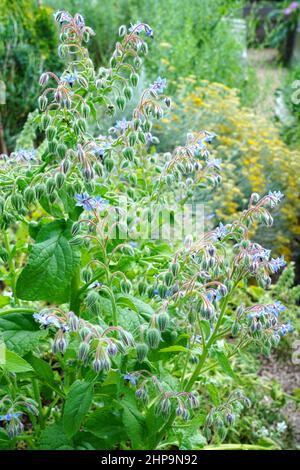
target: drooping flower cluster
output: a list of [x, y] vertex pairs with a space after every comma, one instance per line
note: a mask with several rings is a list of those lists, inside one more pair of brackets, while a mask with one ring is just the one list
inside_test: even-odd
[[3, 423], [6, 430], [10, 438], [13, 438], [22, 434], [24, 429], [24, 425], [22, 422], [23, 415], [30, 414], [38, 417], [38, 408], [36, 403], [33, 399], [23, 396], [19, 396], [13, 400], [9, 395], [6, 395], [1, 398], [0, 403], [0, 422]]

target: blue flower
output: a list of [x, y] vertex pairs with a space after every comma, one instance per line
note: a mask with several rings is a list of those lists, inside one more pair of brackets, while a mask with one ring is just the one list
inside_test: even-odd
[[145, 32], [146, 36], [151, 37], [153, 36], [153, 31], [151, 27], [148, 24], [142, 23], [139, 21], [138, 21], [134, 24], [131, 23], [130, 29], [129, 27], [129, 32], [136, 32], [134, 33], [139, 34], [143, 31]]
[[50, 313], [46, 313], [40, 312], [42, 313], [37, 313], [33, 314], [33, 318], [42, 326], [46, 327], [52, 325], [57, 326], [55, 327], [60, 327], [60, 325], [58, 320], [55, 316], [48, 314]]
[[266, 305], [265, 308], [266, 312], [269, 313], [273, 314], [276, 318], [279, 316], [280, 312], [282, 312], [286, 310], [286, 308], [280, 301], [276, 301], [272, 304]]
[[228, 231], [226, 227], [220, 222], [219, 226], [213, 231], [213, 238], [215, 241], [220, 240], [221, 240], [227, 235]]
[[206, 164], [207, 168], [217, 168], [219, 170], [221, 169], [222, 159], [219, 159], [213, 158], [209, 160], [207, 160]]
[[75, 196], [76, 202], [77, 200], [76, 206], [81, 207], [83, 207], [86, 211], [90, 211], [92, 210], [92, 206], [90, 201], [91, 199], [89, 195], [86, 192], [81, 195], [76, 193]]
[[286, 266], [286, 263], [284, 259], [284, 258], [283, 254], [281, 257], [277, 258], [276, 259], [272, 258], [268, 265], [270, 269], [273, 273], [277, 273], [281, 268]]
[[210, 144], [212, 141], [216, 136], [216, 134], [212, 132], [213, 133], [206, 131], [204, 131], [205, 135], [204, 139], [203, 140], [208, 143]]
[[154, 83], [150, 86], [150, 89], [159, 93], [163, 93], [163, 92], [167, 85], [167, 83], [166, 79], [162, 79], [161, 77], [158, 77]]
[[127, 130], [129, 122], [128, 124], [128, 121], [124, 118], [121, 120], [116, 122], [115, 128], [121, 131], [121, 132], [125, 132]]
[[36, 159], [36, 153], [35, 149], [27, 150], [22, 148], [13, 153], [12, 155], [15, 161], [31, 161]]
[[73, 72], [75, 73], [67, 73], [64, 78], [65, 81], [72, 87], [78, 78], [78, 76], [77, 72]]
[[293, 327], [290, 321], [288, 321], [287, 324], [282, 324], [278, 329], [278, 333], [282, 336], [284, 336], [289, 332], [293, 331]]
[[124, 376], [124, 380], [130, 381], [131, 384], [135, 386], [136, 384], [136, 376], [133, 374], [125, 374]]
[[14, 419], [18, 419], [22, 414], [21, 412], [17, 412], [15, 413], [8, 413], [4, 415], [0, 415], [0, 421], [5, 421], [9, 422]]
[[101, 211], [105, 209], [109, 204], [107, 200], [103, 199], [100, 195], [97, 195], [97, 196], [91, 199], [92, 206], [97, 209]]
[[273, 191], [275, 192], [269, 191], [268, 195], [270, 202], [271, 206], [273, 207], [279, 203], [284, 196], [284, 194], [279, 191]]

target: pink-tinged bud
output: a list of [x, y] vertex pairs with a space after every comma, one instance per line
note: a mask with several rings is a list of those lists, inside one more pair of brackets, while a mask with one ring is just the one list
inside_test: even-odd
[[40, 77], [39, 82], [40, 86], [44, 86], [48, 83], [49, 79], [49, 77], [48, 73], [43, 73]]

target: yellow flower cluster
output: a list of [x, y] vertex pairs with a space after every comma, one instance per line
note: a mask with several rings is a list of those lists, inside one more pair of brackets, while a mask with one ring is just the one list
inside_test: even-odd
[[[273, 239], [269, 241], [274, 250], [283, 254], [289, 258], [293, 239], [300, 236], [300, 151], [290, 149], [281, 139], [276, 125], [268, 119], [258, 114], [253, 110], [241, 106], [237, 90], [231, 89], [219, 83], [210, 83], [206, 81], [202, 81], [195, 87], [192, 80], [187, 81], [183, 79], [178, 86], [178, 91], [172, 113], [166, 119], [167, 125], [163, 132], [171, 132], [172, 143], [178, 144], [186, 131], [194, 131], [204, 128], [217, 134], [217, 157], [222, 159], [222, 170], [223, 182], [220, 189], [215, 192], [213, 204], [217, 217], [226, 222], [227, 218], [232, 220], [232, 214], [243, 208], [252, 192], [256, 192], [262, 195], [270, 190], [279, 190], [283, 192], [285, 197], [276, 214], [274, 228], [272, 232]], [[265, 234], [259, 234], [263, 239]]]

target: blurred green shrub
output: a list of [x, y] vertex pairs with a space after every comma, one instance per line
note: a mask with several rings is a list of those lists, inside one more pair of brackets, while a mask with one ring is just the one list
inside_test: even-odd
[[[48, 6], [37, 6], [37, 2], [29, 0], [2, 0], [0, 15], [0, 79], [5, 85], [5, 103], [0, 105], [0, 122], [4, 128], [4, 141], [1, 146], [7, 146], [8, 150], [13, 150], [16, 139], [26, 119], [29, 112], [35, 108], [38, 94], [38, 79], [42, 70], [49, 67], [57, 71], [60, 67], [56, 54], [57, 41], [56, 28], [52, 20], [52, 9]], [[4, 147], [0, 151], [5, 151]]]

